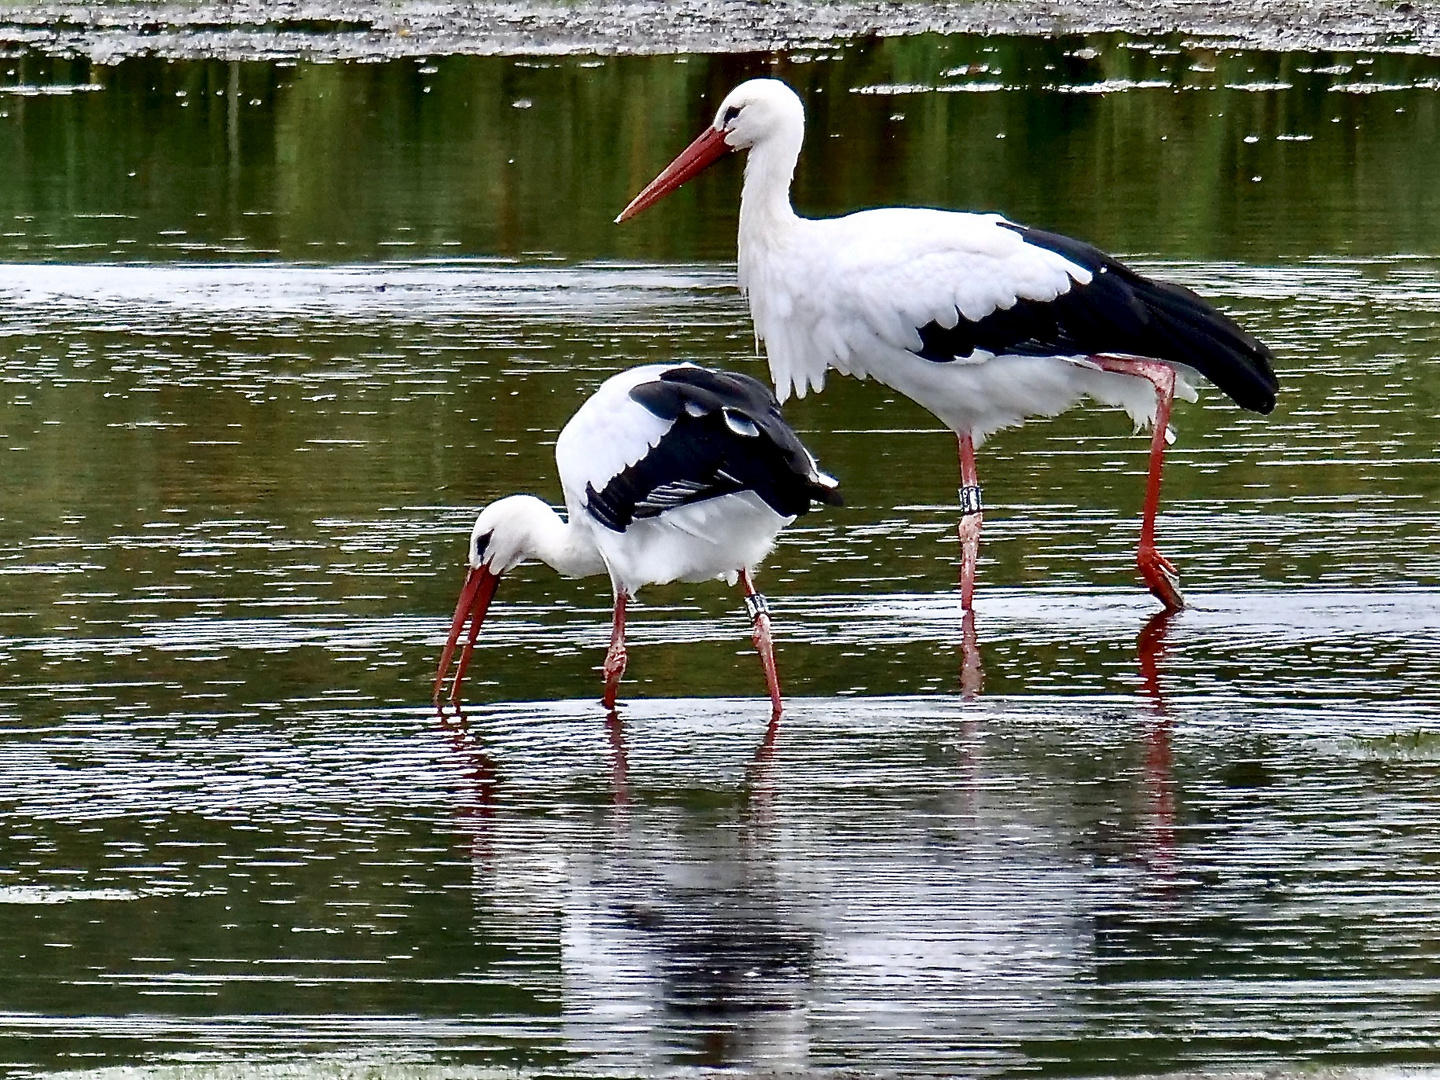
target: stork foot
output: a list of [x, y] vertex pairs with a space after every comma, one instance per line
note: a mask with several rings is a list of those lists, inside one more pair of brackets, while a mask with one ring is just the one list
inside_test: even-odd
[[627, 667], [627, 656], [626, 651], [623, 646], [617, 649], [613, 648], [607, 652], [602, 669], [604, 680], [604, 691], [601, 702], [608, 710], [615, 707], [619, 684]]
[[1137, 567], [1149, 590], [1164, 605], [1167, 612], [1179, 611], [1185, 607], [1185, 602], [1180, 586], [1180, 575], [1175, 566], [1152, 545], [1143, 545], [1137, 554]]

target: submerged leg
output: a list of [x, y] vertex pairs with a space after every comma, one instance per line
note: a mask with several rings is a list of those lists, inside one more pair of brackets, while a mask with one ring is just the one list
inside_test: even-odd
[[1149, 461], [1146, 491], [1137, 556], [1137, 566], [1150, 591], [1164, 604], [1167, 611], [1177, 611], [1184, 607], [1178, 570], [1158, 552], [1155, 542], [1155, 526], [1158, 510], [1164, 453], [1176, 380], [1174, 368], [1160, 362], [1097, 355], [1093, 360], [1104, 369], [1147, 379], [1155, 388], [1157, 403]]
[[968, 432], [958, 434], [961, 483], [959, 494], [961, 514], [958, 530], [962, 551], [961, 578], [961, 594], [962, 610], [968, 611], [972, 609], [978, 554], [978, 548], [983, 518], [982, 501], [972, 437]]
[[752, 639], [761, 658], [772, 703], [772, 723], [782, 715], [782, 699], [775, 664], [768, 609], [765, 598], [754, 589], [748, 570], [740, 569], [739, 580], [744, 591], [747, 609], [751, 616], [753, 624]]
[[624, 641], [625, 620], [628, 595], [623, 588], [617, 587], [615, 594], [615, 601], [611, 641], [603, 664], [604, 688], [602, 702], [607, 708], [614, 709], [618, 686], [626, 668], [627, 656]]

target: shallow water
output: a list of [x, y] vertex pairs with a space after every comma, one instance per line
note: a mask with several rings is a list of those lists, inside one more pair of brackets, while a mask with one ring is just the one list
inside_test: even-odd
[[[647, 590], [633, 616], [631, 664], [617, 717], [595, 704], [609, 588], [524, 569], [503, 583], [457, 718], [426, 704], [476, 507], [515, 489], [558, 497], [550, 446], [564, 419], [609, 372], [681, 356], [761, 372], [732, 270], [734, 170], [621, 231], [605, 217], [692, 135], [706, 109], [692, 100], [766, 58], [560, 62], [228, 67], [138, 62], [81, 74], [104, 89], [29, 97], [0, 124], [10, 229], [0, 270], [0, 667], [0, 1068], [17, 1075], [135, 1065], [161, 1076], [427, 1074], [431, 1068], [607, 1075], [736, 1067], [755, 1072], [1094, 1075], [1191, 1070], [1431, 1065], [1439, 1058], [1435, 808], [1440, 690], [1440, 540], [1434, 496], [1439, 260], [1425, 170], [1436, 90], [1422, 58], [1194, 56], [1098, 40], [1074, 70], [950, 94], [939, 66], [990, 46], [963, 38], [904, 53], [882, 42], [789, 66], [823, 90], [802, 185], [812, 207], [908, 199], [992, 206], [1120, 248], [1137, 267], [1202, 289], [1275, 348], [1284, 391], [1273, 417], [1243, 415], [1212, 392], [1179, 411], [1160, 518], [1160, 546], [1181, 569], [1192, 607], [1163, 621], [1131, 572], [1147, 440], [1096, 408], [998, 435], [981, 452], [987, 507], [978, 618], [967, 627], [955, 601], [954, 439], [879, 387], [840, 380], [786, 410], [847, 494], [847, 506], [797, 521], [765, 568], [789, 710], [773, 729], [739, 600], [720, 584]], [[1186, 111], [1196, 94], [1145, 86], [1150, 62], [1168, 70], [1218, 69], [1212, 97], [1273, 118], [1262, 143], [1233, 128], [1235, 154], [1261, 145], [1269, 177], [1298, 146], [1316, 157], [1281, 186], [1251, 181], [1246, 161], [1194, 181], [1213, 210], [1147, 216], [1171, 174], [1054, 187], [1013, 159], [968, 172], [982, 144], [1066, 145], [1055, 173], [1085, 176], [1166, 123], [1194, 163], [1211, 160]], [[1406, 89], [1223, 89], [1230, 68], [1332, 70], [1376, 67]], [[575, 149], [576, 119], [623, 112], [625, 91], [648, 84], [673, 111], [609, 131], [627, 166]], [[927, 120], [891, 172], [860, 167], [884, 148], [883, 123], [832, 158], [825, 135], [860, 130], [882, 109]], [[469, 157], [488, 137], [511, 138], [528, 180], [483, 185]], [[272, 86], [250, 120], [175, 92], [198, 81], [221, 90]], [[317, 172], [318, 136], [363, 105], [361, 129]], [[1070, 45], [1009, 43], [1004, 61], [1041, 74]], [[964, 127], [966, 155], [932, 170], [920, 148]], [[1350, 119], [1289, 142], [1313, 98]], [[1004, 114], [1007, 140], [975, 127], [974, 108]], [[127, 187], [129, 153], [151, 170], [139, 197]], [[176, 127], [183, 101], [207, 116], [194, 133]], [[457, 123], [506, 122], [454, 145]], [[1130, 82], [1096, 94], [1097, 65]], [[427, 115], [425, 84], [450, 103]]]

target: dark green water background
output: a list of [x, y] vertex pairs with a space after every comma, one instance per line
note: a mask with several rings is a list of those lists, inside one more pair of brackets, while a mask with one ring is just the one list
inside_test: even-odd
[[[178, 1076], [451, 1075], [501, 1065], [532, 1073], [629, 1075], [726, 1065], [759, 1072], [1085, 1075], [1263, 1066], [1432, 1064], [1440, 1059], [1440, 832], [1435, 825], [1440, 758], [1440, 517], [1435, 502], [1440, 400], [1440, 61], [1406, 54], [1237, 54], [1171, 39], [889, 39], [783, 56], [483, 59], [316, 64], [124, 62], [111, 68], [16, 53], [0, 65], [0, 1069], [19, 1075], [131, 1065]], [[596, 703], [609, 587], [524, 569], [505, 582], [471, 677], [465, 721], [440, 722], [426, 702], [477, 506], [518, 489], [558, 498], [550, 445], [567, 416], [606, 375], [635, 363], [685, 358], [762, 373], [732, 267], [740, 162], [728, 162], [624, 228], [613, 214], [694, 135], [732, 84], [760, 72], [786, 77], [805, 97], [811, 122], [794, 198], [808, 214], [903, 202], [989, 210], [1082, 237], [1209, 295], [1275, 348], [1283, 392], [1273, 417], [1245, 415], [1212, 392], [1178, 411], [1159, 534], [1194, 604], [1165, 626], [1131, 572], [1147, 442], [1120, 416], [1093, 408], [996, 436], [980, 456], [988, 503], [975, 653], [965, 656], [955, 595], [954, 439], [880, 387], [841, 380], [787, 412], [847, 492], [847, 507], [797, 521], [766, 567], [790, 712], [767, 742], [762, 684], [736, 597], [719, 585], [652, 589], [634, 615], [626, 708], [610, 722]]]

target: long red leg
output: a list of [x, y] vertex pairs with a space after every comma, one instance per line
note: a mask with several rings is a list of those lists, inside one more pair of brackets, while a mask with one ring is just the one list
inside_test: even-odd
[[1155, 532], [1166, 438], [1176, 382], [1175, 370], [1165, 363], [1097, 355], [1094, 360], [1103, 369], [1145, 378], [1155, 387], [1157, 403], [1147, 477], [1147, 485], [1137, 555], [1137, 567], [1151, 592], [1164, 604], [1167, 611], [1177, 611], [1185, 607], [1178, 571], [1156, 548]]
[[972, 610], [978, 555], [978, 548], [983, 518], [981, 495], [972, 436], [967, 432], [958, 435], [961, 482], [959, 493], [962, 515], [957, 529], [962, 549], [961, 580], [961, 593], [962, 611]]
[[628, 595], [623, 588], [616, 588], [615, 601], [611, 640], [602, 669], [605, 681], [602, 702], [607, 708], [614, 709], [619, 683], [626, 669], [627, 657], [624, 641], [625, 620]]
[[739, 579], [745, 594], [747, 608], [751, 615], [753, 623], [752, 639], [761, 658], [772, 703], [772, 723], [780, 718], [782, 711], [782, 699], [776, 670], [768, 609], [765, 598], [755, 590], [748, 571], [743, 569], [739, 573]]

